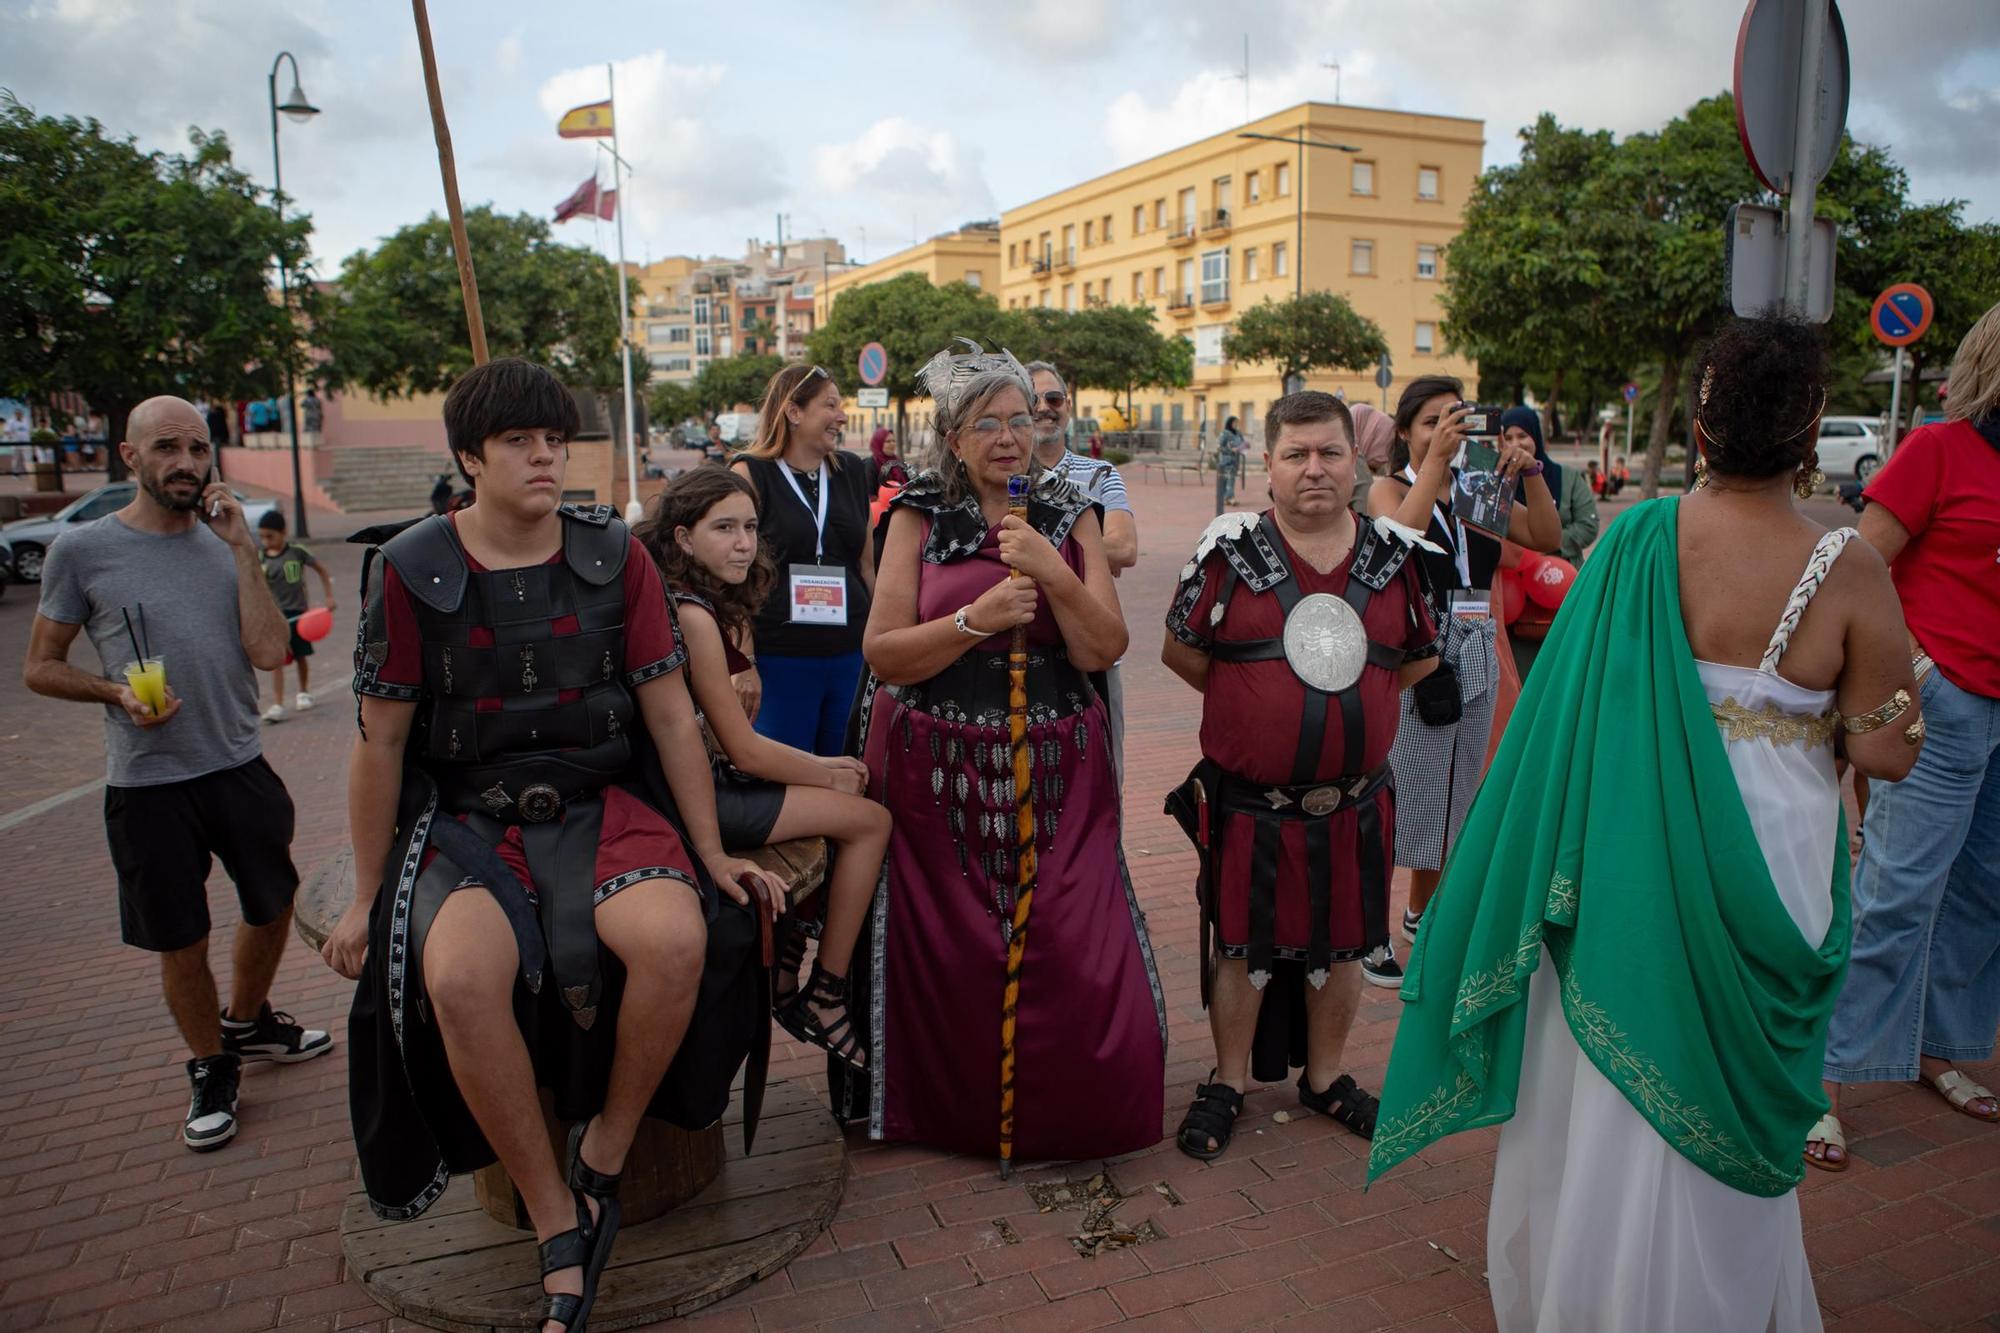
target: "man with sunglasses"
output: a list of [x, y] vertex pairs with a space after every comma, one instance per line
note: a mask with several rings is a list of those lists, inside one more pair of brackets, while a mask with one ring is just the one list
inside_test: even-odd
[[[1034, 424], [1035, 461], [1042, 467], [1054, 471], [1080, 489], [1103, 509], [1103, 534], [1105, 554], [1114, 578], [1136, 563], [1138, 555], [1136, 521], [1122, 478], [1113, 464], [1072, 453], [1066, 445], [1073, 404], [1064, 379], [1051, 363], [1038, 361], [1028, 363], [1034, 390], [1031, 408]], [[1115, 664], [1104, 674], [1115, 767], [1122, 776], [1124, 729], [1123, 692], [1119, 666]]]

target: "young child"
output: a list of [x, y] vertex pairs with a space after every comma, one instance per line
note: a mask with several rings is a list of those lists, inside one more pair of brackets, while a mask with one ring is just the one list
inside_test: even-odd
[[858, 1067], [866, 1065], [862, 1039], [849, 1014], [847, 977], [853, 950], [879, 877], [891, 830], [890, 812], [865, 796], [866, 767], [856, 758], [816, 756], [758, 735], [731, 679], [755, 665], [750, 648], [751, 618], [776, 579], [773, 561], [759, 545], [755, 487], [719, 464], [703, 464], [672, 479], [633, 532], [656, 559], [678, 611], [688, 658], [688, 684], [713, 740], [718, 824], [725, 849], [734, 852], [801, 837], [823, 836], [836, 845], [818, 953], [804, 991], [797, 982], [806, 944], [796, 925], [785, 935], [776, 1016], [786, 1031]]
[[[281, 512], [271, 509], [258, 520], [258, 532], [262, 545], [262, 565], [273, 597], [290, 625], [290, 657], [298, 673], [298, 691], [293, 702], [295, 709], [302, 712], [313, 707], [307, 660], [313, 653], [313, 646], [298, 633], [298, 620], [308, 609], [304, 580], [305, 570], [309, 568], [318, 575], [323, 589], [325, 607], [330, 611], [336, 606], [330, 572], [304, 547], [287, 541], [287, 524]], [[275, 702], [260, 715], [266, 724], [284, 720], [284, 667], [271, 671]]]

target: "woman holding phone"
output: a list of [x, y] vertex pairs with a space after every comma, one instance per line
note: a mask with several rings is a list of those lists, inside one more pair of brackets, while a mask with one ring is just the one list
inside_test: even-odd
[[[1500, 536], [1545, 554], [1559, 549], [1561, 521], [1531, 444], [1498, 436], [1498, 410], [1490, 411], [1494, 429], [1478, 438], [1499, 450], [1495, 473], [1517, 492], [1502, 535], [1480, 531], [1454, 508], [1454, 485], [1475, 409], [1463, 401], [1463, 384], [1452, 376], [1423, 376], [1411, 382], [1398, 401], [1390, 475], [1377, 480], [1368, 497], [1369, 512], [1423, 532], [1436, 551], [1423, 551], [1443, 631], [1440, 669], [1402, 696], [1403, 717], [1390, 756], [1397, 791], [1396, 864], [1411, 870], [1410, 898], [1402, 922], [1403, 937], [1411, 943], [1481, 777], [1490, 736], [1498, 669], [1491, 592], [1501, 557]], [[1378, 986], [1399, 987], [1404, 975], [1390, 945], [1363, 961], [1364, 977]]]

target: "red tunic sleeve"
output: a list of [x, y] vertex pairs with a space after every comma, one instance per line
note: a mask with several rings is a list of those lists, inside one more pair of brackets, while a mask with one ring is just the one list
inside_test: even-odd
[[358, 646], [354, 687], [357, 693], [404, 702], [418, 698], [422, 681], [422, 656], [418, 624], [406, 589], [390, 562], [378, 557], [374, 567], [380, 571], [381, 581], [362, 611], [362, 641]]
[[628, 683], [636, 686], [682, 667], [686, 660], [685, 646], [660, 573], [650, 554], [636, 538], [631, 538], [623, 575], [625, 627], [625, 664]]

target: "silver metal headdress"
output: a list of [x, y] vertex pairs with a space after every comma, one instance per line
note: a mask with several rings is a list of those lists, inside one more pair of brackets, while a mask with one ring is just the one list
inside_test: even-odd
[[956, 425], [963, 405], [962, 394], [974, 381], [988, 375], [1008, 375], [1018, 380], [1024, 398], [1033, 401], [1032, 379], [1023, 365], [1006, 348], [987, 353], [975, 340], [960, 336], [954, 341], [970, 350], [959, 354], [949, 347], [936, 354], [918, 373], [918, 378], [937, 405], [937, 418]]

